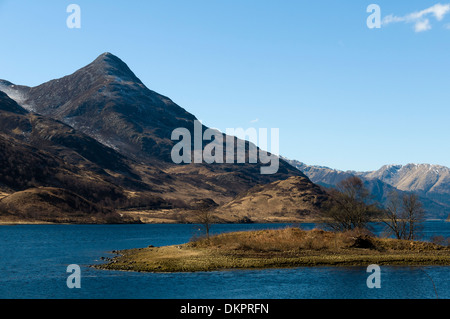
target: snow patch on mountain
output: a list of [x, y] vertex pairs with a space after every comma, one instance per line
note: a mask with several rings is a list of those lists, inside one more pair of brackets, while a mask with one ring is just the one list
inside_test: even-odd
[[28, 98], [25, 94], [18, 89], [14, 84], [9, 84], [9, 85], [2, 81], [1, 83], [0, 81], [0, 91], [4, 92], [6, 94], [13, 100], [18, 104], [28, 111], [31, 112], [35, 112], [35, 108], [30, 104], [26, 102]]

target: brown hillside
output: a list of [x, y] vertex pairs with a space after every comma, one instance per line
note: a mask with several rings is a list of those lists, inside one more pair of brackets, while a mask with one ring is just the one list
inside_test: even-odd
[[2, 217], [2, 221], [6, 221], [13, 222], [19, 220], [26, 220], [30, 222], [34, 221], [54, 223], [116, 223], [122, 220], [117, 213], [101, 207], [68, 190], [57, 188], [41, 188], [34, 188], [12, 194], [3, 198], [0, 202], [0, 214]]
[[248, 220], [255, 222], [281, 222], [304, 221], [310, 219], [314, 219], [316, 214], [319, 212], [323, 204], [327, 199], [327, 194], [318, 186], [312, 183], [308, 178], [300, 176], [294, 176], [284, 180], [278, 181], [265, 185], [257, 186], [242, 194], [230, 202], [220, 207], [215, 211], [218, 217], [225, 220], [234, 221], [232, 222]]

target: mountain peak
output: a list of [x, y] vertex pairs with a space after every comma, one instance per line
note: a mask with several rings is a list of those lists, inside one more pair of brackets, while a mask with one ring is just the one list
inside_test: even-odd
[[119, 58], [113, 54], [109, 52], [105, 52], [103, 53], [98, 57], [106, 57]]
[[112, 76], [123, 81], [128, 81], [142, 83], [131, 70], [126, 63], [121, 60], [120, 58], [109, 52], [105, 52], [98, 56], [92, 63], [81, 69], [82, 70], [88, 70], [92, 73], [100, 75]]
[[103, 62], [112, 65], [125, 64], [120, 58], [113, 54], [109, 52], [104, 52], [95, 59], [94, 62]]

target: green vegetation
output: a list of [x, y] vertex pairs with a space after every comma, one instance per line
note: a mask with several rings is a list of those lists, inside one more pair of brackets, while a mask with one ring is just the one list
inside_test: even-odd
[[355, 230], [344, 232], [329, 232], [316, 229], [308, 231], [290, 227], [285, 229], [252, 231], [227, 233], [200, 239], [182, 245], [161, 247], [152, 247], [120, 251], [116, 257], [110, 259], [108, 263], [94, 266], [101, 269], [152, 272], [186, 272], [234, 269], [276, 268], [308, 266], [350, 266], [376, 264], [383, 265], [450, 265], [450, 247], [426, 242], [380, 238], [372, 236], [365, 231]]

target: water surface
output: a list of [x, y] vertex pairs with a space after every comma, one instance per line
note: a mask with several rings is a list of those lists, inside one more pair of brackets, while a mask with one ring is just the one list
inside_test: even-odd
[[[450, 267], [382, 267], [381, 277], [382, 289], [369, 289], [366, 284], [368, 274], [365, 267], [326, 267], [279, 269], [218, 271], [212, 272], [159, 274], [97, 270], [87, 266], [101, 262], [100, 257], [112, 256], [109, 251], [131, 248], [180, 244], [187, 242], [197, 232], [199, 227], [195, 225], [19, 225], [17, 226], [0, 226], [0, 237], [2, 241], [0, 248], [0, 298], [16, 299], [29, 298], [76, 299], [80, 298], [97, 299], [109, 298], [140, 299], [223, 299], [233, 298], [254, 299], [325, 299], [348, 298], [352, 299], [381, 298], [411, 299], [436, 298], [434, 282], [438, 297], [450, 299]], [[212, 231], [216, 233], [229, 231], [285, 227], [287, 224], [247, 224], [245, 225], [214, 225]], [[430, 221], [426, 223], [425, 238], [435, 235], [450, 237], [450, 224], [442, 221]], [[81, 266], [81, 289], [68, 289], [66, 283], [67, 276], [66, 269], [69, 264], [77, 264]], [[301, 224], [302, 229], [313, 229], [315, 224]]]

